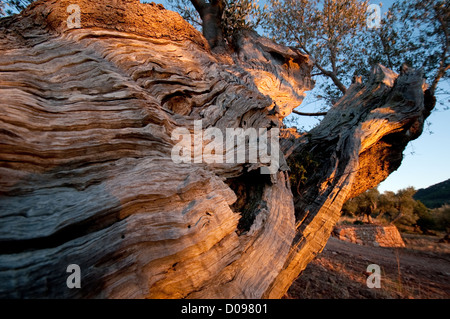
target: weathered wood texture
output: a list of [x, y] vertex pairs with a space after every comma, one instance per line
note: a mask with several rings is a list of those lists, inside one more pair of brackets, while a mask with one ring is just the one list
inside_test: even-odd
[[[68, 29], [66, 22], [70, 0], [36, 2], [20, 15], [0, 20], [0, 297], [127, 298], [280, 298], [309, 261], [324, 247], [345, 200], [377, 184], [398, 167], [405, 144], [419, 135], [430, 108], [425, 108], [421, 73], [414, 71], [398, 76], [379, 66], [368, 84], [355, 83], [318, 126], [306, 135], [285, 129], [282, 133], [282, 146], [288, 162], [310, 156], [307, 183], [291, 187], [287, 165], [282, 161], [279, 172], [270, 176], [259, 174], [259, 168], [268, 164], [237, 164], [173, 163], [170, 153], [175, 143], [170, 134], [177, 128], [194, 129], [194, 120], [203, 120], [203, 128], [277, 128], [313, 85], [310, 78], [311, 64], [307, 56], [248, 32], [241, 39], [238, 52], [219, 56], [211, 53], [204, 38], [177, 14], [152, 4], [141, 4], [137, 1], [77, 1], [81, 10], [81, 29]], [[81, 289], [67, 289], [68, 264], [78, 264], [82, 270]]]

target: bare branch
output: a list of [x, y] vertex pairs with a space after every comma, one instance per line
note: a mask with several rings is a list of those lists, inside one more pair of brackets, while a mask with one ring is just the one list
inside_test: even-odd
[[290, 25], [287, 26], [289, 30], [294, 36], [294, 37], [297, 42], [298, 46], [307, 54], [313, 58], [313, 62], [316, 67], [320, 70], [322, 74], [330, 78], [339, 90], [344, 94], [346, 93], [347, 89], [343, 83], [342, 83], [334, 72], [328, 71], [323, 68], [309, 51], [304, 44], [297, 36], [296, 34]]
[[294, 110], [292, 112], [298, 115], [305, 116], [323, 116], [327, 115], [327, 112], [321, 112], [311, 113], [301, 112]]
[[319, 64], [315, 61], [314, 60], [314, 65], [326, 76], [328, 76], [342, 93], [345, 94], [347, 90], [347, 89], [343, 83], [342, 83], [334, 72], [331, 72], [326, 70]]

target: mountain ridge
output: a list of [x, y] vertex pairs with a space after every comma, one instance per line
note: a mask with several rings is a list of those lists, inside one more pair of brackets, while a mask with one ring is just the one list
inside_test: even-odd
[[446, 180], [430, 186], [426, 188], [419, 189], [413, 197], [414, 199], [419, 200], [426, 206], [429, 208], [438, 208], [445, 204], [450, 204], [450, 178]]

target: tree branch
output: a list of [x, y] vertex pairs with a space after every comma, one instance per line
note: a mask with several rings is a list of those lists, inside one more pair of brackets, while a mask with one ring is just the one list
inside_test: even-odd
[[388, 66], [391, 69], [393, 69], [393, 64], [391, 60], [391, 58], [388, 42], [387, 44], [385, 36], [382, 33], [382, 31], [381, 30], [378, 34], [379, 37], [383, 47], [383, 53], [386, 57], [387, 58]]
[[447, 70], [449, 70], [450, 66], [449, 64], [445, 65], [445, 62], [449, 45], [449, 36], [446, 24], [445, 22], [439, 14], [439, 13], [436, 7], [434, 7], [434, 9], [437, 19], [439, 22], [444, 33], [445, 40], [445, 44], [443, 46], [443, 51], [441, 57], [440, 65], [438, 69], [438, 72], [432, 83], [430, 87], [430, 92], [433, 96], [441, 77], [442, 78]]
[[314, 65], [325, 75], [329, 77], [341, 92], [344, 94], [346, 93], [347, 89], [345, 86], [339, 79], [335, 73], [325, 70], [321, 65], [314, 61]]
[[327, 115], [327, 112], [323, 112], [309, 113], [301, 112], [294, 110], [292, 112], [298, 115], [305, 116], [323, 116]]

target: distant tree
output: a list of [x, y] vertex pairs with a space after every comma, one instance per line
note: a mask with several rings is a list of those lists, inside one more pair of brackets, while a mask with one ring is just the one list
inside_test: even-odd
[[372, 217], [376, 217], [379, 221], [384, 220], [389, 223], [395, 224], [398, 226], [419, 226], [422, 231], [433, 229], [445, 229], [445, 223], [450, 219], [450, 215], [444, 218], [442, 213], [433, 214], [423, 203], [412, 198], [417, 191], [412, 187], [400, 190], [396, 193], [391, 191], [387, 191], [382, 194], [375, 188], [369, 190], [346, 202], [343, 207], [343, 213], [350, 216], [355, 216], [361, 218], [361, 220], [367, 219], [367, 222], [372, 223]]
[[357, 216], [357, 212], [359, 207], [357, 200], [351, 199], [352, 200], [348, 200], [343, 206], [342, 211], [343, 215], [353, 217]]
[[415, 212], [418, 216], [417, 225], [420, 229], [422, 232], [427, 233], [429, 230], [436, 229], [437, 224], [435, 219], [432, 213], [422, 202], [418, 201], [416, 201], [417, 205], [416, 204]]
[[450, 233], [450, 205], [446, 204], [439, 208], [432, 210], [432, 214], [435, 221], [437, 231], [438, 230], [447, 231], [445, 232]]
[[428, 97], [433, 98], [439, 81], [449, 79], [449, 24], [450, 18], [448, 1], [440, 0], [401, 0], [394, 3], [381, 20], [380, 28], [368, 29], [366, 25], [367, 10], [367, 1], [325, 0], [270, 0], [270, 18], [266, 21], [265, 26], [270, 35], [276, 40], [298, 48], [311, 56], [315, 67], [313, 74], [320, 84], [315, 90], [315, 96], [326, 101], [329, 107], [345, 93], [355, 76], [368, 76], [372, 65], [380, 63], [398, 72], [405, 61], [411, 67], [423, 69], [430, 85]]
[[370, 189], [356, 197], [347, 201], [344, 205], [342, 210], [345, 215], [352, 216], [360, 217], [363, 221], [365, 217], [368, 223], [372, 223], [372, 215], [377, 211], [379, 200], [380, 194], [377, 188], [372, 188], [374, 189]]
[[395, 224], [409, 226], [414, 226], [419, 217], [416, 215], [415, 209], [417, 202], [412, 198], [416, 191], [413, 187], [408, 187], [408, 188], [400, 190], [396, 193], [396, 202], [395, 204], [398, 209], [398, 215], [390, 222]]
[[371, 216], [377, 209], [378, 203], [378, 199], [380, 195], [380, 194], [377, 188], [372, 188], [361, 194], [360, 205], [360, 209], [359, 207], [360, 213], [364, 216], [362, 217], [366, 217], [368, 223], [373, 223]]
[[378, 207], [379, 213], [377, 217], [377, 218], [381, 219], [383, 218], [387, 220], [391, 220], [396, 216], [398, 215], [399, 211], [398, 201], [397, 201], [395, 192], [390, 191], [386, 191], [382, 194], [380, 194], [378, 201]]

